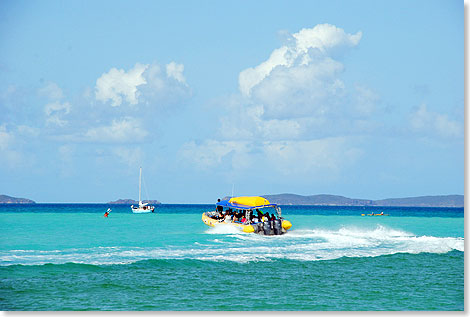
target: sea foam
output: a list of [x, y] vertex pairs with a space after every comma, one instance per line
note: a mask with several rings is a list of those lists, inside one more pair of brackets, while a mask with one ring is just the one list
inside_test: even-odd
[[416, 254], [425, 252], [430, 253], [445, 253], [454, 250], [464, 252], [464, 237], [448, 237], [418, 236], [411, 233], [379, 225], [371, 229], [363, 229], [352, 226], [344, 226], [336, 230], [320, 229], [295, 229], [282, 236], [265, 236], [242, 233], [239, 229], [228, 226], [222, 226], [206, 230], [198, 242], [186, 245], [159, 247], [128, 247], [121, 246], [65, 249], [61, 250], [0, 250], [0, 265], [20, 264], [25, 265], [37, 265], [49, 263], [60, 264], [71, 262], [98, 265], [131, 263], [143, 260], [154, 259], [195, 259], [209, 261], [233, 261], [237, 262], [268, 261], [279, 259], [286, 259], [304, 261], [330, 260], [345, 257], [372, 257], [402, 253]]

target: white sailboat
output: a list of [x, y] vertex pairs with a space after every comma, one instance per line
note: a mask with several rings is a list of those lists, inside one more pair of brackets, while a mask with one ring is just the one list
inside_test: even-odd
[[133, 205], [131, 205], [132, 212], [135, 213], [147, 213], [154, 212], [154, 206], [150, 205], [147, 203], [142, 203], [141, 196], [141, 187], [142, 173], [142, 169], [140, 166], [139, 183], [139, 205], [138, 207]]

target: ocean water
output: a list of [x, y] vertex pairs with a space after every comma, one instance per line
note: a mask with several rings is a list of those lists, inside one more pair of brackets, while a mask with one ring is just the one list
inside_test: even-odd
[[[341, 311], [422, 310], [464, 311], [464, 208], [387, 208], [286, 206], [282, 208], [283, 216], [292, 222], [293, 228], [283, 236], [264, 236], [242, 233], [231, 227], [209, 228], [201, 220], [202, 212], [212, 209], [213, 205], [158, 205], [155, 214], [132, 214], [128, 206], [112, 206], [97, 204], [39, 204], [30, 206], [12, 205], [0, 206], [0, 310], [222, 310], [226, 311], [289, 310]], [[388, 217], [362, 217], [370, 211], [387, 213]], [[102, 216], [108, 207], [113, 209], [108, 219]]]

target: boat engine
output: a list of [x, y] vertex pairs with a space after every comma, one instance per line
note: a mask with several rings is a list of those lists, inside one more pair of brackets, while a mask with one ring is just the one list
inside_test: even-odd
[[275, 235], [281, 235], [282, 233], [282, 229], [281, 220], [279, 219], [275, 219], [273, 222], [273, 230]]
[[253, 223], [251, 224], [254, 229], [254, 233], [259, 233], [261, 228], [260, 229], [260, 224], [256, 223]]
[[263, 228], [265, 236], [266, 235], [271, 235], [271, 221], [265, 221], [263, 224]]

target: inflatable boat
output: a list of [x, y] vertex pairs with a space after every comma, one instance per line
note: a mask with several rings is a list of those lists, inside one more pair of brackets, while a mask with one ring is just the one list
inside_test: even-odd
[[281, 235], [286, 233], [292, 226], [290, 222], [282, 217], [281, 212], [281, 208], [276, 204], [271, 203], [265, 198], [257, 196], [244, 196], [240, 197], [234, 197], [217, 202], [215, 210], [202, 213], [202, 221], [207, 225], [212, 227], [219, 226], [231, 226], [236, 227], [246, 233], [255, 233], [263, 235]]

